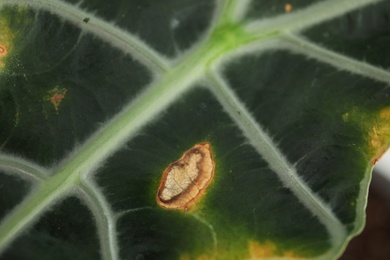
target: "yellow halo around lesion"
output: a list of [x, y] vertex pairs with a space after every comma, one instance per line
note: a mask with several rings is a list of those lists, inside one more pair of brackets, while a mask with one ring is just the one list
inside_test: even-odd
[[0, 72], [5, 68], [9, 58], [15, 51], [15, 43], [18, 36], [23, 40], [23, 36], [25, 35], [24, 29], [29, 28], [31, 21], [31, 17], [29, 17], [29, 10], [27, 6], [21, 5], [16, 7], [4, 8], [0, 11]]
[[366, 112], [363, 110], [356, 107], [351, 108], [350, 110], [342, 115], [342, 120], [346, 123], [351, 123], [355, 125], [362, 129], [366, 136], [365, 135], [366, 146], [363, 147], [367, 156], [371, 161], [372, 165], [377, 162], [390, 146], [390, 107], [387, 106], [373, 112]]
[[13, 33], [8, 22], [7, 17], [0, 12], [0, 70], [4, 68], [6, 64], [6, 59], [12, 51], [15, 38], [15, 33]]
[[373, 121], [370, 126], [368, 135], [369, 139], [369, 143], [371, 152], [374, 158], [372, 162], [374, 165], [378, 161], [388, 148], [390, 143], [390, 107], [385, 107], [380, 110], [379, 113], [375, 116]]
[[262, 243], [258, 242], [259, 241], [250, 240], [248, 244], [249, 250], [249, 259], [275, 258], [278, 257], [288, 259], [293, 259], [305, 257], [304, 255], [297, 254], [297, 253], [290, 250], [282, 251], [278, 248], [276, 244], [270, 241], [266, 241]]
[[5, 61], [12, 49], [12, 42], [13, 38], [11, 32], [9, 32], [9, 28], [5, 28], [0, 21], [0, 69], [3, 69], [5, 66]]

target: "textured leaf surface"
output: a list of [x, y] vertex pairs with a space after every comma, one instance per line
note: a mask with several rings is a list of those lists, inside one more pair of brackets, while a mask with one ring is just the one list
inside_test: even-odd
[[[229, 0], [206, 1], [190, 0], [149, 1], [57, 0], [0, 0], [0, 218], [0, 251], [4, 259], [242, 259], [292, 258], [331, 259], [339, 256], [350, 239], [362, 229], [367, 192], [372, 166], [388, 147], [390, 138], [390, 74], [388, 70], [390, 58], [390, 5], [388, 1], [360, 0], [291, 1]], [[158, 206], [156, 196], [164, 170], [197, 143], [209, 142], [215, 164], [214, 177], [202, 196], [186, 209], [169, 210]]]

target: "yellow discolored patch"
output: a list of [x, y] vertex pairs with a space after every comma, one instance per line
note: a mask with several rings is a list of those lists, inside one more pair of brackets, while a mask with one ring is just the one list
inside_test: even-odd
[[259, 242], [255, 241], [249, 241], [249, 250], [250, 258], [255, 259], [269, 258], [276, 257], [282, 257], [288, 259], [292, 259], [301, 257], [303, 256], [298, 256], [298, 255], [291, 251], [282, 251], [278, 250], [276, 244], [270, 241], [265, 241], [264, 243], [260, 244]]
[[56, 112], [58, 113], [59, 106], [64, 98], [67, 92], [67, 90], [66, 88], [62, 88], [56, 87], [52, 89], [51, 89], [45, 99], [49, 101], [53, 104], [54, 107]]
[[[28, 10], [27, 6], [21, 5], [16, 6], [12, 10], [5, 8], [0, 11], [0, 72], [4, 68], [6, 64], [6, 60], [15, 49], [15, 41], [17, 37], [24, 36], [20, 32], [24, 26], [32, 21], [26, 17]], [[19, 28], [16, 32], [13, 28]]]
[[369, 140], [370, 150], [371, 150], [370, 154], [373, 158], [371, 164], [375, 165], [376, 163], [382, 156], [386, 151], [389, 146], [390, 138], [390, 107], [386, 107], [379, 111], [378, 116], [374, 119], [370, 125], [369, 129], [370, 129], [368, 134]]
[[357, 107], [352, 107], [348, 112], [342, 115], [342, 118], [345, 123], [351, 123], [357, 126], [363, 130], [366, 134], [366, 140], [367, 148], [366, 153], [368, 158], [370, 158], [372, 166], [376, 164], [376, 163], [386, 151], [390, 144], [390, 107], [385, 107], [378, 111], [368, 113], [362, 110]]
[[274, 253], [276, 250], [276, 246], [275, 244], [270, 242], [271, 241], [266, 241], [265, 243], [261, 244], [255, 241], [250, 241], [249, 244], [249, 248], [250, 256], [252, 257], [256, 257], [260, 258], [265, 257], [270, 257], [275, 256]]
[[379, 112], [379, 117], [384, 120], [390, 120], [390, 107], [387, 107], [383, 109]]
[[197, 144], [183, 153], [182, 157], [168, 166], [164, 171], [162, 177], [156, 196], [157, 203], [162, 207], [168, 209], [175, 209], [188, 210], [190, 206], [197, 202], [204, 193], [213, 178], [215, 166], [211, 149], [210, 144], [206, 142]]
[[8, 55], [11, 51], [13, 46], [13, 42], [15, 37], [15, 34], [11, 32], [10, 28], [7, 22], [8, 21], [4, 19], [0, 19], [0, 69], [3, 69], [5, 66], [5, 60]]
[[292, 11], [293, 7], [291, 3], [286, 3], [284, 7], [285, 12], [288, 13]]

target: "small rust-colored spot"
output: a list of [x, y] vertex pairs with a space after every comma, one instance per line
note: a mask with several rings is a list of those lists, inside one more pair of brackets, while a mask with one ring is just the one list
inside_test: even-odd
[[179, 209], [187, 211], [189, 207], [195, 203], [203, 194], [213, 178], [215, 166], [211, 149], [210, 144], [206, 142], [197, 144], [188, 150], [184, 152], [180, 159], [172, 163], [164, 170], [159, 188], [156, 197], [157, 203], [162, 207], [168, 209]]
[[56, 94], [51, 97], [51, 101], [54, 103], [56, 102], [60, 102], [65, 96], [64, 94]]
[[45, 98], [48, 100], [52, 103], [57, 113], [58, 113], [59, 106], [64, 98], [67, 92], [67, 90], [68, 89], [64, 88], [55, 87], [55, 88], [49, 91], [49, 95]]
[[371, 164], [374, 166], [378, 163], [382, 156], [386, 153], [387, 149], [383, 148], [381, 149], [380, 150], [371, 161]]
[[4, 46], [0, 45], [0, 55], [5, 55], [6, 53], [6, 48]]
[[288, 13], [292, 11], [293, 7], [291, 3], [286, 3], [284, 7], [286, 13]]
[[371, 163], [373, 164], [371, 165], [376, 165], [376, 163], [380, 160], [378, 158], [374, 158]]

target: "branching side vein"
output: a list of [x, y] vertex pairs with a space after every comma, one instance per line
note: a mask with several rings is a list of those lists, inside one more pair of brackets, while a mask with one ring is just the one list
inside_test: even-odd
[[[157, 73], [168, 70], [171, 66], [169, 60], [151, 48], [143, 41], [137, 37], [119, 28], [113, 24], [109, 23], [94, 15], [81, 10], [81, 9], [62, 1], [54, 0], [36, 0], [32, 1], [28, 0], [4, 0], [2, 4], [9, 5], [27, 5], [38, 10], [45, 10], [55, 14], [63, 18], [77, 26], [83, 30], [91, 33], [101, 38], [112, 45], [130, 54], [144, 64]], [[88, 18], [88, 23], [83, 22]]]
[[291, 50], [293, 52], [304, 55], [304, 56], [308, 56], [317, 60], [331, 65], [334, 67], [360, 75], [364, 76], [371, 79], [390, 84], [390, 72], [367, 63], [342, 55], [318, 45], [313, 43], [301, 36], [292, 34], [286, 34], [281, 38], [287, 41], [280, 41], [279, 47], [285, 49]]
[[117, 240], [117, 236], [115, 228], [116, 223], [115, 222], [116, 219], [112, 211], [109, 207], [104, 197], [100, 192], [98, 188], [91, 184], [89, 180], [83, 180], [79, 186], [80, 187], [80, 191], [85, 199], [86, 197], [87, 204], [91, 210], [97, 221], [97, 227], [99, 234], [102, 255], [103, 259], [111, 260], [115, 260], [119, 259], [119, 253]]
[[16, 174], [21, 176], [23, 178], [30, 179], [41, 182], [45, 181], [48, 175], [47, 170], [40, 166], [26, 160], [12, 156], [7, 155], [3, 154], [0, 154], [0, 169], [1, 169], [12, 172]]
[[286, 187], [290, 188], [297, 198], [326, 226], [332, 238], [332, 242], [335, 247], [339, 247], [347, 236], [346, 229], [333, 213], [331, 209], [315, 194], [309, 188], [298, 175], [293, 165], [291, 165], [268, 135], [249, 113], [249, 112], [235, 94], [228, 86], [222, 78], [211, 68], [208, 74], [210, 88], [226, 111], [241, 129], [265, 161], [267, 161], [271, 169], [275, 172]]

